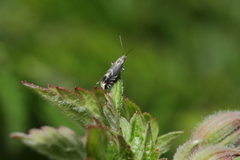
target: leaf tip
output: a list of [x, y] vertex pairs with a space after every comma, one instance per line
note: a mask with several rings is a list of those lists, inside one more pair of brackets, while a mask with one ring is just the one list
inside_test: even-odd
[[27, 82], [22, 80], [20, 82], [24, 84], [25, 83]]
[[78, 90], [82, 88], [76, 87], [74, 87], [74, 90]]
[[19, 137], [25, 136], [25, 134], [20, 132], [13, 132], [15, 133], [11, 133], [9, 136], [10, 138], [14, 138], [17, 139]]
[[25, 81], [20, 81], [23, 85], [28, 86], [32, 86], [32, 84], [28, 83]]
[[100, 88], [96, 86], [94, 86], [94, 91], [97, 90], [102, 91], [100, 92], [108, 93], [104, 90], [103, 90]]
[[55, 87], [49, 84], [48, 85], [47, 84], [48, 88], [55, 88]]

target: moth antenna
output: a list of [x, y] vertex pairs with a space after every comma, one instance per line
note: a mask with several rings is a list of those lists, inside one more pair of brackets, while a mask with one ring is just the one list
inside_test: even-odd
[[[122, 41], [121, 35], [119, 35], [120, 42], [122, 50], [122, 54], [124, 54], [125, 53]], [[126, 54], [124, 55], [126, 56], [134, 49], [132, 49]]]
[[119, 35], [120, 42], [122, 50], [122, 54], [124, 54], [125, 53], [122, 41], [121, 35]]
[[126, 57], [133, 49], [133, 48], [125, 55]]

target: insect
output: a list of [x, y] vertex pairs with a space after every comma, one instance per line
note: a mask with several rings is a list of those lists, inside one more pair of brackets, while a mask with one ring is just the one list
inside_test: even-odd
[[[99, 80], [101, 81], [97, 82], [97, 84], [100, 83], [100, 84], [103, 90], [105, 90], [112, 86], [119, 76], [122, 71], [124, 71], [123, 65], [125, 60], [126, 60], [127, 56], [132, 50], [132, 49], [125, 55], [123, 55], [114, 62], [111, 62], [111, 67], [107, 70], [106, 74]], [[122, 43], [121, 36], [119, 36], [121, 45], [122, 47], [122, 51], [124, 52]]]

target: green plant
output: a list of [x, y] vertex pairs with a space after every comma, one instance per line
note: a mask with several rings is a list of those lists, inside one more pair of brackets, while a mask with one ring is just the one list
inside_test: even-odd
[[198, 125], [189, 140], [181, 146], [178, 149], [174, 156], [174, 160], [234, 160], [240, 160], [240, 111], [221, 111], [217, 113], [209, 116]]
[[[39, 129], [30, 129], [29, 134], [19, 133], [12, 133], [11, 137], [17, 140], [52, 159], [61, 160], [127, 160], [131, 159], [138, 160], [157, 160], [164, 153], [168, 150], [171, 144], [183, 131], [171, 132], [158, 137], [159, 128], [157, 120], [147, 113], [142, 113], [137, 105], [123, 96], [123, 83], [120, 78], [114, 85], [108, 93], [96, 87], [95, 87], [93, 93], [84, 89], [76, 87], [74, 91], [59, 87], [48, 86], [48, 89], [24, 82], [21, 83], [32, 89], [59, 108], [62, 112], [76, 123], [80, 129], [84, 130], [86, 135], [83, 137], [78, 137], [71, 129], [64, 127], [60, 127], [57, 129], [47, 126], [42, 127]], [[239, 138], [240, 132], [240, 112], [234, 111], [232, 112], [228, 111], [218, 113], [210, 116], [200, 123], [193, 133], [190, 139], [186, 143], [179, 147], [174, 157], [174, 160], [240, 160], [240, 148], [238, 148], [240, 144]], [[161, 160], [166, 160], [166, 158], [161, 158]]]
[[82, 137], [78, 137], [73, 131], [65, 127], [60, 127], [57, 129], [47, 126], [37, 129], [30, 130], [29, 134], [17, 133], [12, 133], [11, 137], [20, 141], [24, 144], [45, 155], [52, 159], [61, 160], [80, 160], [84, 159], [107, 160], [111, 160], [136, 159], [134, 160], [147, 159], [153, 160], [159, 158], [161, 154], [165, 153], [169, 148], [174, 139], [180, 135], [182, 131], [169, 133], [158, 137], [159, 128], [157, 120], [152, 118], [150, 114], [146, 113], [142, 113], [138, 106], [128, 99], [123, 96], [123, 82], [119, 79], [111, 89], [110, 92], [106, 92], [96, 87], [95, 87], [93, 93], [84, 89], [76, 87], [74, 92], [64, 88], [56, 87], [49, 85], [47, 89], [24, 82], [22, 82], [24, 85], [32, 89], [59, 108], [63, 113], [79, 125], [79, 128], [85, 130], [86, 136]]

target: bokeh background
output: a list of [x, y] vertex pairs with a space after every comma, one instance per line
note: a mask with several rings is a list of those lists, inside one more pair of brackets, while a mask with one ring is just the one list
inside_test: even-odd
[[119, 35], [122, 36], [125, 53], [133, 48], [124, 65], [125, 69], [122, 75], [125, 88], [124, 95], [139, 105], [143, 112], [148, 112], [158, 119], [160, 127], [160, 134], [180, 130], [186, 132], [174, 144], [169, 152], [163, 156], [171, 159], [178, 146], [188, 139], [195, 125], [200, 122], [202, 118], [219, 110], [238, 110], [240, 106], [240, 17], [240, 1], [236, 0], [221, 1], [213, 0], [113, 0], [73, 0], [69, 1], [47, 0], [22, 1], [12, 0], [0, 0], [0, 120], [1, 124], [0, 131], [0, 160], [23, 160], [28, 159], [41, 160], [47, 158], [9, 138], [9, 133], [19, 131], [26, 133], [30, 128], [38, 128], [45, 125], [57, 127], [61, 125], [74, 129], [79, 135], [83, 135], [62, 113], [20, 83], [21, 79], [47, 88], [47, 84], [72, 89], [76, 86], [92, 90], [96, 83], [103, 75], [110, 66], [110, 62], [114, 61], [123, 54], [119, 40]]

